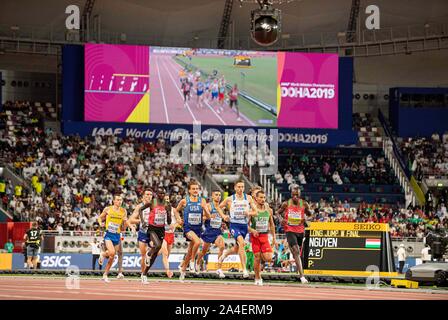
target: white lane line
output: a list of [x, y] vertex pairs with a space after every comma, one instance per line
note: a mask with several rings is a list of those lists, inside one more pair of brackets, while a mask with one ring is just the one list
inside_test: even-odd
[[73, 299], [63, 298], [51, 298], [46, 296], [26, 295], [28, 296], [16, 295], [4, 295], [0, 294], [0, 297], [13, 299], [12, 298], [16, 299], [25, 300], [29, 299], [40, 300], [71, 300]]
[[[167, 73], [171, 79], [175, 88], [176, 88], [178, 92], [181, 97], [182, 102], [184, 99], [183, 93], [181, 91], [176, 82], [167, 68], [165, 63], [163, 61], [162, 63], [163, 67], [166, 69]], [[192, 117], [194, 122], [194, 124], [199, 123], [199, 122], [196, 118], [191, 110], [188, 102], [186, 102], [187, 108], [187, 109]], [[189, 89], [192, 90], [192, 89], [193, 88]]]
[[161, 89], [163, 102], [164, 106], [165, 113], [167, 121], [167, 123], [170, 123], [168, 114], [167, 109], [167, 107], [165, 99], [165, 95], [161, 79], [160, 72], [159, 63], [158, 58], [154, 59], [157, 61], [156, 64], [159, 81]]
[[[203, 100], [211, 111], [215, 114], [216, 117], [220, 120], [223, 125], [227, 125], [225, 121], [221, 118], [209, 104], [207, 101], [208, 100]], [[168, 63], [169, 66], [170, 64], [174, 72], [176, 72], [175, 68], [172, 63]]]

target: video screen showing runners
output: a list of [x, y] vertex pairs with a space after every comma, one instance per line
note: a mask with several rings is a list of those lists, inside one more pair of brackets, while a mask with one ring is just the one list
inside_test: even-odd
[[318, 54], [179, 48], [112, 45], [97, 45], [87, 44], [85, 48], [85, 121], [129, 122], [168, 124], [189, 124], [200, 123], [204, 125], [262, 127], [318, 128], [338, 129], [338, 54]]
[[177, 48], [151, 47], [151, 74], [153, 93], [151, 97], [151, 119], [159, 123], [188, 123], [199, 122], [210, 125], [257, 126], [277, 126], [277, 53], [250, 52], [246, 51], [242, 52], [222, 50]]

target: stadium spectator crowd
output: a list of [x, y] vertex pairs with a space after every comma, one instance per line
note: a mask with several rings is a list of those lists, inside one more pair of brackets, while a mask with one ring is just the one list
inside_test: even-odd
[[[14, 130], [1, 130], [0, 139], [1, 152], [0, 157], [4, 162], [12, 164], [15, 170], [32, 186], [31, 191], [18, 185], [13, 189], [11, 183], [5, 183], [5, 191], [2, 195], [2, 202], [17, 220], [37, 219], [44, 229], [91, 230], [96, 227], [96, 217], [106, 205], [110, 205], [114, 193], [121, 192], [125, 195], [124, 207], [131, 210], [139, 195], [146, 188], [164, 187], [177, 201], [183, 196], [186, 184], [190, 179], [185, 167], [168, 162], [169, 148], [163, 140], [152, 142], [138, 141], [132, 138], [122, 139], [112, 136], [99, 136], [89, 139], [82, 139], [78, 136], [65, 137], [42, 128], [38, 122], [22, 124], [22, 119], [26, 114], [22, 116], [17, 116], [14, 120]], [[26, 107], [14, 104], [14, 108], [26, 110]]]
[[411, 173], [420, 181], [425, 177], [431, 176], [448, 177], [448, 132], [441, 136], [435, 132], [430, 138], [405, 138], [398, 144], [404, 156], [406, 162]]
[[364, 157], [348, 157], [325, 155], [309, 153], [296, 153], [291, 149], [283, 149], [282, 152], [286, 156], [284, 162], [280, 161], [279, 167], [284, 169], [275, 174], [275, 179], [276, 183], [281, 184], [286, 181], [288, 185], [295, 184], [303, 185], [309, 183], [344, 184], [390, 185], [396, 183], [396, 179], [393, 172], [387, 163], [383, 155], [375, 158], [370, 154]]

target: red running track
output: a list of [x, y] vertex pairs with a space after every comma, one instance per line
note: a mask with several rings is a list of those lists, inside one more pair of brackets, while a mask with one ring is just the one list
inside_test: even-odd
[[151, 61], [152, 66], [150, 76], [152, 80], [150, 115], [150, 123], [162, 123], [191, 124], [199, 122], [204, 125], [216, 125], [255, 126], [254, 123], [242, 115], [241, 121], [237, 121], [237, 116], [236, 112], [230, 109], [228, 105], [224, 104], [224, 111], [220, 113], [217, 112], [217, 102], [215, 106], [210, 102], [203, 101], [203, 108], [197, 107], [197, 98], [193, 88], [191, 98], [185, 107], [184, 100], [179, 77], [179, 73], [181, 66], [174, 61], [171, 55], [163, 54], [151, 54]]
[[419, 292], [396, 289], [392, 290], [376, 290], [314, 287], [310, 285], [276, 285], [254, 286], [250, 281], [246, 284], [232, 283], [221, 281], [207, 283], [201, 282], [188, 282], [182, 283], [176, 280], [168, 281], [150, 280], [149, 284], [144, 285], [134, 278], [130, 280], [121, 280], [111, 279], [111, 283], [105, 283], [98, 279], [80, 279], [80, 289], [68, 289], [65, 285], [65, 278], [35, 278], [9, 277], [0, 277], [0, 300], [12, 300], [16, 299], [25, 300], [67, 300], [116, 300], [120, 299], [137, 300], [217, 300], [336, 300], [441, 300], [448, 300], [448, 293], [432, 293], [423, 290]]

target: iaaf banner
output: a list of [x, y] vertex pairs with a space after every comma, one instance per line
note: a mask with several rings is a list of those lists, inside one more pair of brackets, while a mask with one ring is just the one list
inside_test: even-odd
[[[277, 135], [278, 139], [278, 146], [283, 147], [334, 147], [340, 145], [349, 145], [356, 144], [358, 138], [356, 132], [351, 130], [311, 129], [299, 129], [281, 128], [277, 129], [269, 128], [251, 128], [229, 127], [218, 126], [214, 127], [208, 126], [201, 126], [202, 140], [212, 140], [217, 131], [223, 135], [229, 135], [236, 140], [251, 139], [265, 140], [269, 138], [269, 135]], [[193, 133], [193, 125], [187, 125], [146, 124], [128, 123], [83, 122], [82, 122], [67, 121], [62, 123], [62, 131], [64, 135], [80, 135], [81, 137], [101, 135], [115, 135], [122, 138], [131, 137], [139, 139], [148, 140], [166, 139], [170, 140], [172, 132], [177, 129], [186, 129], [192, 137]]]

